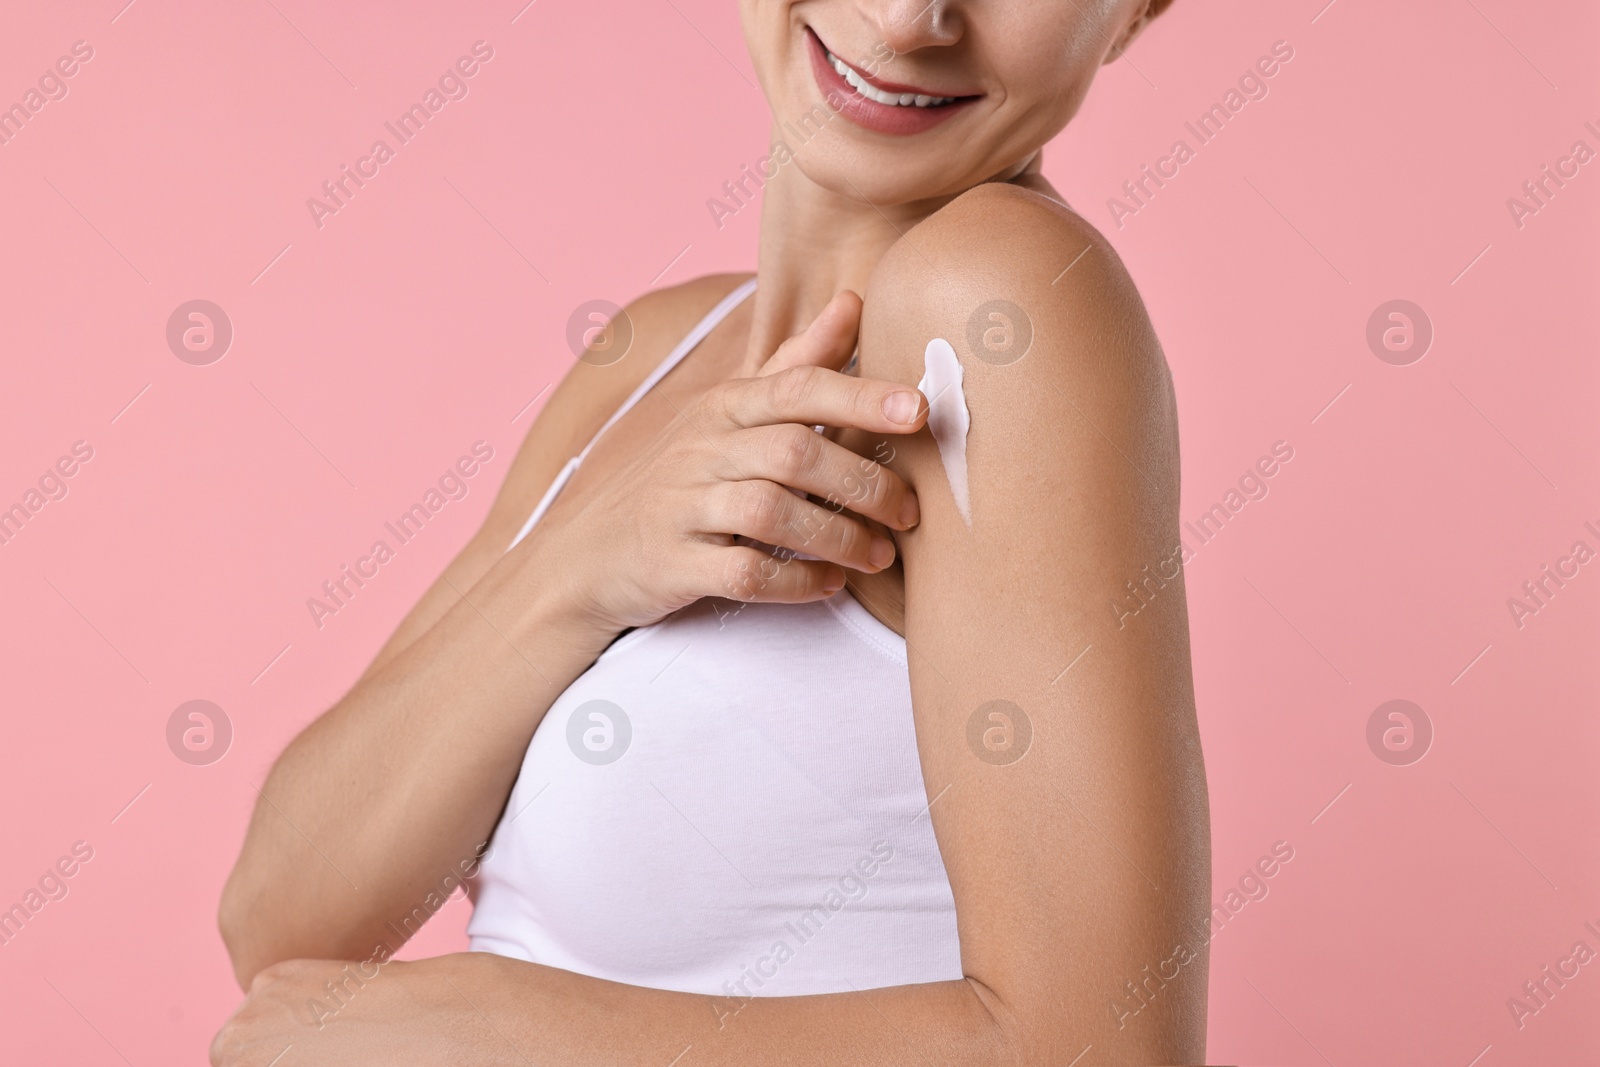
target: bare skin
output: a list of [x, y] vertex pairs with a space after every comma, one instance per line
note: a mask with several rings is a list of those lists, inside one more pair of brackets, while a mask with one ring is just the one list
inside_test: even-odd
[[[541, 523], [514, 551], [504, 549], [560, 467], [691, 324], [739, 278], [709, 278], [635, 302], [636, 351], [610, 369], [578, 365], [538, 417], [484, 525], [345, 697], [291, 744], [272, 772], [223, 902], [221, 925], [247, 1001], [214, 1042], [213, 1063], [265, 1065], [292, 1043], [298, 1063], [669, 1063], [779, 1063], [1178, 1063], [1204, 1059], [1209, 840], [1205, 782], [1194, 712], [1181, 575], [1129, 620], [1106, 608], [1177, 544], [1178, 443], [1170, 376], [1135, 289], [1111, 249], [1039, 178], [1037, 150], [1001, 167], [1009, 144], [997, 143], [966, 184], [915, 200], [875, 187], [876, 206], [822, 187], [832, 157], [781, 171], [765, 191], [759, 289], [598, 446]], [[534, 729], [552, 701], [623, 628], [647, 624], [704, 595], [796, 602], [825, 596], [844, 579], [864, 606], [907, 638], [917, 738], [933, 823], [956, 902], [965, 980], [731, 1005], [712, 998], [626, 986], [476, 952], [360, 970], [345, 962], [390, 954], [402, 938], [393, 923], [448, 871], [465, 871], [496, 823]], [[973, 526], [958, 516], [920, 407], [909, 424], [888, 418], [882, 400], [921, 378], [923, 344], [936, 335], [955, 342], [966, 371]], [[865, 4], [906, 70], [886, 74], [919, 85], [915, 57], [960, 47], [966, 5]], [[1025, 310], [1035, 338], [1026, 357], [1001, 367], [973, 358], [962, 343], [972, 309], [999, 297]], [[966, 740], [971, 711], [999, 697], [1023, 707], [1034, 729], [1026, 757], [1005, 767], [976, 759]], [[763, 51], [808, 4], [746, 11], [747, 35], [776, 110], [788, 68]], [[1139, 32], [1144, 5], [1124, 0], [1084, 40], [1096, 63]], [[791, 561], [755, 587], [735, 532], [825, 557]], [[319, 1029], [306, 1007], [332, 980], [354, 995]], [[812, 513], [782, 485], [853, 501], [853, 511]], [[1069, 118], [1089, 75], [1055, 92]], [[893, 565], [870, 556], [874, 533], [896, 541]], [[858, 375], [837, 374], [859, 339]], [[805, 426], [833, 426], [825, 442]]]

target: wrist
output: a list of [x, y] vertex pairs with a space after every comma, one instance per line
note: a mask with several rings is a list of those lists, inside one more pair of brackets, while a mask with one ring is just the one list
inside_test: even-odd
[[506, 553], [472, 591], [473, 600], [491, 622], [519, 649], [538, 648], [591, 662], [623, 629], [603, 617], [588, 594], [577, 562], [561, 557], [547, 540], [530, 536]]

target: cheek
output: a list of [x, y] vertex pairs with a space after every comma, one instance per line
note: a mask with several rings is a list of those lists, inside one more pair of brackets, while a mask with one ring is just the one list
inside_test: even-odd
[[1076, 113], [1087, 94], [1097, 68], [1092, 64], [1074, 64], [1057, 57], [1050, 61], [1018, 68], [1003, 75], [1008, 94], [998, 114], [1012, 126], [1008, 141], [1014, 141], [1016, 150], [1025, 152], [1050, 140], [1064, 127]]
[[1004, 85], [1015, 86], [1019, 96], [1024, 94], [1047, 121], [1063, 122], [1076, 112], [1104, 60], [1115, 61], [1116, 55], [1107, 51], [1121, 24], [1119, 11], [1112, 16], [1085, 16], [1084, 8], [1098, 5], [1028, 3], [1024, 6], [1028, 17], [1010, 20], [1000, 39], [1017, 43], [1016, 49], [997, 53], [992, 60], [994, 69], [1001, 72]]
[[790, 104], [796, 91], [807, 87], [810, 79], [809, 61], [800, 34], [790, 26], [791, 15], [786, 4], [747, 0], [741, 0], [740, 11], [745, 46], [760, 86], [774, 107], [781, 109]]

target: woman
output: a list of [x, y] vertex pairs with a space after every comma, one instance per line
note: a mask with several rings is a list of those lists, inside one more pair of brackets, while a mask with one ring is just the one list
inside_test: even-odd
[[[618, 329], [571, 370], [531, 430], [483, 528], [422, 599], [351, 691], [289, 746], [268, 780], [222, 904], [221, 927], [247, 1000], [213, 1045], [214, 1063], [264, 1065], [291, 1047], [294, 1063], [1192, 1063], [1204, 1058], [1209, 841], [1206, 789], [1193, 705], [1183, 584], [1176, 570], [1178, 455], [1170, 375], [1134, 287], [1109, 247], [1040, 177], [1040, 149], [1075, 113], [1098, 66], [1116, 56], [1165, 5], [1164, 0], [743, 0], [744, 32], [775, 120], [818, 129], [796, 153], [778, 152], [765, 187], [758, 278], [715, 276], [644, 296], [625, 309], [635, 338], [622, 359]], [[473, 952], [401, 964], [388, 957], [463, 879], [474, 893]]]

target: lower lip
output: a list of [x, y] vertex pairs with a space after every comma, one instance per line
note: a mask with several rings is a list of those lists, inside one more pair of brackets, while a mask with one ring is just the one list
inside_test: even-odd
[[887, 134], [904, 136], [923, 133], [951, 119], [971, 102], [971, 98], [936, 107], [897, 106], [881, 104], [859, 93], [841, 76], [829, 61], [821, 43], [814, 33], [807, 31], [806, 36], [815, 79], [824, 96], [834, 102], [834, 110], [866, 129]]

